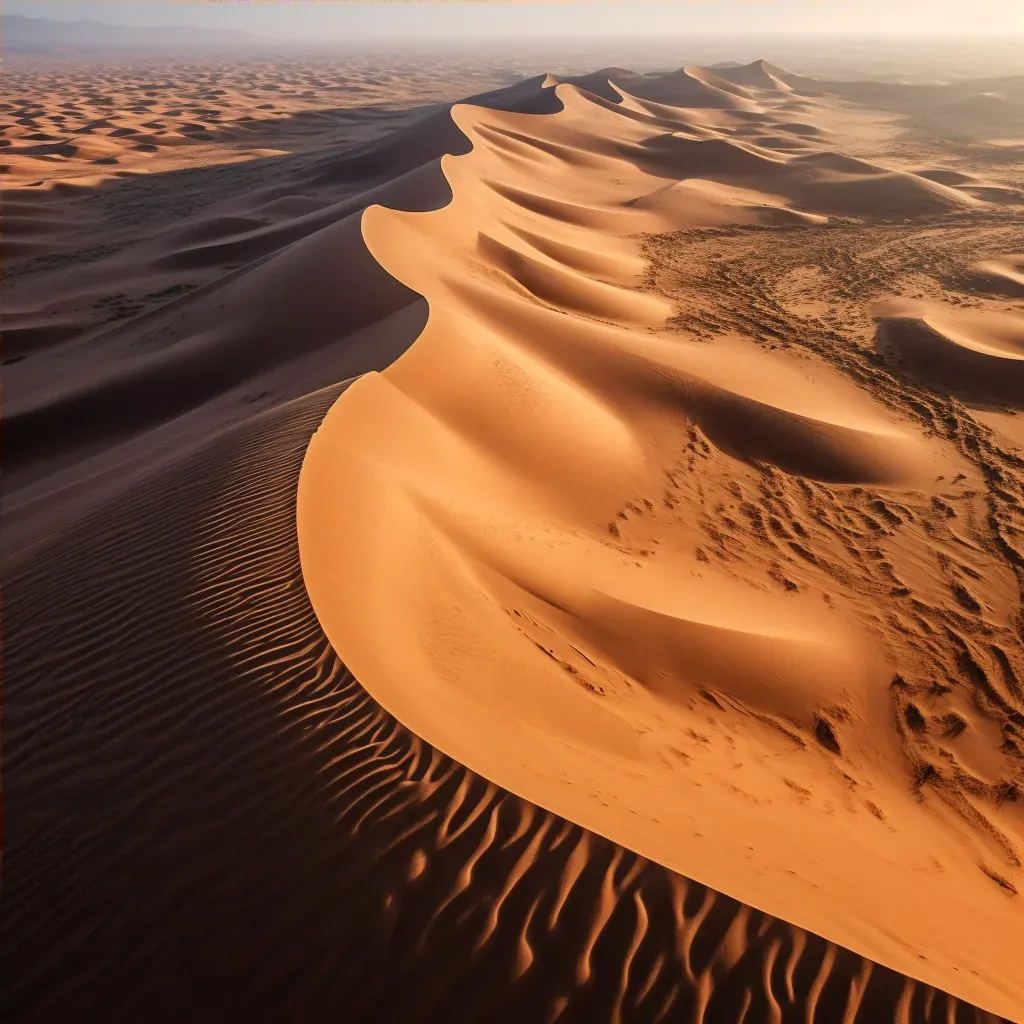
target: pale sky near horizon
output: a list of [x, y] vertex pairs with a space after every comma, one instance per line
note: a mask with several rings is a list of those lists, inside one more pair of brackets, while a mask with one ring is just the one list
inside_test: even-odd
[[1024, 3], [1019, 0], [612, 0], [546, 0], [532, 3], [515, 0], [388, 0], [384, 3], [361, 0], [5, 0], [4, 13], [67, 20], [85, 18], [112, 23], [145, 26], [189, 25], [204, 28], [245, 30], [277, 38], [358, 38], [384, 36], [448, 37], [549, 35], [553, 36], [682, 33], [876, 34], [929, 33], [1002, 35], [1024, 33]]

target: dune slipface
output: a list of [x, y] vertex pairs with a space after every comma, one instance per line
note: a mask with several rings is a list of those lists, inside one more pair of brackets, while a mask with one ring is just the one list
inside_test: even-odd
[[[651, 85], [630, 80], [619, 105], [570, 84], [554, 85], [561, 111], [526, 115], [458, 105], [451, 113], [473, 150], [440, 162], [453, 199], [436, 212], [404, 213], [373, 206], [361, 218], [366, 247], [389, 273], [428, 301], [431, 315], [414, 345], [385, 371], [362, 376], [334, 405], [308, 446], [298, 488], [298, 543], [306, 588], [333, 647], [376, 699], [415, 733], [501, 786], [654, 860], [904, 972], [1011, 1017], [1024, 1009], [1024, 991], [1011, 936], [1021, 934], [1019, 819], [998, 826], [972, 803], [959, 774], [924, 760], [914, 739], [921, 714], [905, 689], [929, 670], [931, 651], [905, 641], [894, 600], [908, 580], [930, 599], [937, 585], [922, 570], [934, 545], [928, 512], [952, 499], [967, 516], [983, 515], [978, 471], [959, 451], [863, 393], [822, 361], [760, 351], [743, 333], [711, 343], [662, 332], [671, 305], [639, 288], [638, 233], [744, 224], [821, 223], [826, 217], [970, 210], [977, 201], [952, 186], [829, 153], [787, 158], [728, 134], [757, 111], [753, 90], [790, 88], [764, 65], [722, 78], [688, 69]], [[993, 648], [1016, 680], [1011, 622], [1019, 595], [1014, 575], [989, 549], [965, 546], [955, 554], [972, 578], [992, 581], [983, 610]], [[727, 554], [739, 520], [748, 520], [752, 543], [785, 548], [800, 566], [784, 578], [772, 558], [746, 551], [710, 558], [704, 538], [715, 535]], [[879, 516], [902, 527], [861, 550], [855, 523]], [[863, 589], [858, 565], [872, 559], [887, 566], [887, 588]], [[941, 777], [941, 799], [925, 802], [920, 787]], [[818, 527], [835, 521], [834, 539], [817, 548]], [[961, 662], [982, 656], [957, 634]], [[748, 494], [777, 509], [765, 519]]]

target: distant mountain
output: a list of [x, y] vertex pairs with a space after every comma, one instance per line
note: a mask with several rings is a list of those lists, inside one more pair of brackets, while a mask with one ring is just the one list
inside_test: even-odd
[[257, 44], [267, 41], [265, 37], [241, 31], [203, 29], [185, 26], [169, 27], [142, 27], [108, 24], [92, 20], [62, 21], [6, 14], [2, 19], [2, 48], [5, 53], [71, 54], [85, 52], [137, 50], [147, 51], [160, 50], [230, 48]]

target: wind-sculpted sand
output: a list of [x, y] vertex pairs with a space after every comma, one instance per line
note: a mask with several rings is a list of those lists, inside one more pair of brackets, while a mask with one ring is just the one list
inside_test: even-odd
[[[1015, 937], [1022, 934], [1024, 448], [1014, 448], [1021, 311], [1010, 290], [1024, 244], [1016, 173], [974, 137], [967, 158], [897, 135], [914, 87], [816, 82], [761, 63], [645, 76], [614, 68], [572, 79], [544, 75], [373, 131], [181, 177], [163, 194], [160, 175], [10, 193], [31, 217], [81, 215], [76, 232], [37, 233], [5, 284], [5, 777], [9, 814], [4, 916], [12, 1020], [206, 1020], [967, 1022], [1024, 1016]], [[189, 205], [180, 216], [156, 208], [165, 193]]]

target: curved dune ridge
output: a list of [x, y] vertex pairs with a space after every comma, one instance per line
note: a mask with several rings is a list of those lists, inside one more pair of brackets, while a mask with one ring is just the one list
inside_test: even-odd
[[717, 76], [737, 85], [773, 92], [789, 93], [793, 92], [790, 81], [794, 78], [783, 70], [763, 60], [758, 60], [745, 65], [715, 67]]
[[5, 764], [10, 822], [3, 926], [10, 970], [4, 1002], [13, 1021], [203, 1022], [283, 1020], [569, 1022], [792, 1020], [982, 1024], [990, 1015], [679, 876], [499, 789], [413, 736], [375, 703], [330, 649], [303, 589], [296, 546], [294, 490], [308, 439], [340, 391], [334, 386], [220, 432], [79, 521], [29, 566], [5, 574]]
[[1024, 405], [1024, 316], [1012, 313], [969, 311], [951, 307], [944, 309], [934, 304], [891, 302], [880, 307], [878, 338], [881, 348], [894, 354], [914, 373], [939, 382], [969, 402], [982, 405], [991, 404]]
[[[893, 671], [908, 654], [878, 607], [866, 608], [851, 563], [822, 564], [782, 525], [792, 550], [805, 553], [809, 574], [780, 592], [766, 563], [753, 578], [707, 558], [693, 505], [712, 491], [740, 499], [746, 486], [809, 498], [828, 486], [853, 488], [848, 499], [926, 509], [940, 481], [976, 479], [956, 454], [862, 394], [822, 363], [762, 352], [742, 337], [708, 344], [661, 332], [669, 304], [637, 288], [636, 234], [717, 225], [821, 222], [828, 215], [916, 214], [970, 208], [977, 202], [951, 186], [827, 152], [785, 158], [742, 139], [748, 105], [721, 106], [745, 88], [686, 70], [653, 83], [615, 84], [620, 104], [572, 84], [547, 82], [562, 108], [553, 113], [521, 113], [458, 105], [450, 113], [472, 150], [440, 160], [452, 202], [433, 213], [367, 208], [360, 223], [367, 249], [389, 273], [428, 301], [430, 317], [414, 344], [384, 372], [364, 375], [336, 402], [309, 444], [298, 488], [299, 546], [306, 589], [332, 645], [371, 694], [412, 731], [497, 784], [628, 848], [910, 975], [1010, 1016], [1024, 1008], [1024, 991], [1007, 938], [1021, 926], [1019, 902], [1008, 896], [1021, 872], [1014, 842], [976, 813], [938, 813], [921, 802], [902, 744]], [[933, 541], [920, 527], [884, 555], [891, 574], [918, 574]]]

